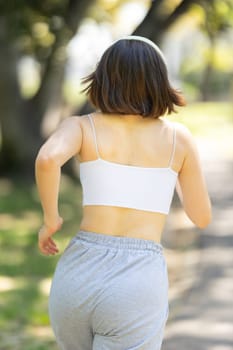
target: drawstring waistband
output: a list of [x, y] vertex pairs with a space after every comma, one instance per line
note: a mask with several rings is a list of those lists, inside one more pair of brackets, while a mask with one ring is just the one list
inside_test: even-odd
[[139, 238], [125, 237], [115, 236], [93, 232], [80, 230], [77, 234], [75, 238], [86, 242], [93, 243], [97, 245], [100, 245], [105, 246], [111, 248], [123, 249], [144, 250], [148, 250], [160, 253], [162, 253], [163, 249], [163, 246], [159, 243], [156, 242], [152, 240], [143, 239]]

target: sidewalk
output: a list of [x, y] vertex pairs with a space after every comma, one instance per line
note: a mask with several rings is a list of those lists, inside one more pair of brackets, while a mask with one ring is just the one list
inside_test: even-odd
[[[229, 140], [223, 140], [225, 149], [220, 149], [221, 145], [215, 141], [211, 141], [205, 142], [200, 140], [199, 146], [202, 153], [202, 158], [204, 169], [213, 206], [213, 220], [209, 227], [200, 232], [199, 241], [201, 245], [194, 250], [194, 266], [190, 273], [189, 283], [186, 289], [179, 289], [179, 284], [173, 287], [176, 291], [176, 303], [171, 295], [170, 315], [165, 332], [165, 337], [162, 350], [233, 350], [233, 180], [233, 159], [229, 155], [225, 156], [224, 150], [229, 151], [229, 146], [232, 150], [233, 141]], [[180, 276], [180, 279], [185, 285], [187, 276]]]

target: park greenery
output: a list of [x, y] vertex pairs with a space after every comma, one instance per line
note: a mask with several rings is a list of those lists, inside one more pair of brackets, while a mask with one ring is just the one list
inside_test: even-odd
[[[0, 64], [0, 122], [1, 134], [0, 157], [0, 173], [33, 175], [33, 163], [37, 152], [44, 139], [43, 124], [45, 118], [52, 119], [52, 115], [57, 114], [57, 121], [71, 113], [79, 114], [85, 112], [90, 111], [91, 107], [82, 100], [83, 106], [79, 104], [70, 106], [68, 96], [74, 92], [63, 88], [66, 81], [67, 48], [72, 38], [74, 38], [87, 20], [91, 19], [97, 26], [107, 25], [112, 36], [116, 38], [123, 34], [114, 31], [117, 17], [119, 24], [123, 26], [119, 13], [126, 3], [143, 3], [146, 11], [145, 15], [137, 25], [132, 29], [132, 33], [145, 36], [162, 45], [167, 33], [173, 33], [170, 43], [174, 42], [182, 33], [191, 31], [188, 40], [192, 45], [184, 56], [177, 73], [181, 80], [188, 97], [192, 99], [229, 99], [232, 79], [232, 40], [233, 0], [220, 1], [214, 0], [172, 0], [142, 1], [131, 0], [127, 1], [119, 0], [63, 0], [29, 1], [16, 1], [2, 2], [0, 6], [0, 43], [1, 47]], [[25, 95], [23, 88], [28, 77], [19, 73], [20, 65], [24, 57], [30, 57], [33, 61], [37, 68], [37, 75], [34, 79], [35, 87]], [[193, 27], [203, 33], [202, 37], [197, 39], [197, 48], [192, 41]], [[84, 53], [87, 57], [89, 52]]]

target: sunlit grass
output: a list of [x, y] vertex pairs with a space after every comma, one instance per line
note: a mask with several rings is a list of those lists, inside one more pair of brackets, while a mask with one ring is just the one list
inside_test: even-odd
[[[29, 185], [21, 180], [14, 183], [6, 179], [0, 179], [0, 191], [1, 195], [0, 208], [0, 225], [1, 229], [0, 242], [1, 246], [0, 263], [0, 349], [40, 350], [57, 349], [49, 322], [47, 303], [51, 277], [54, 271], [59, 256], [50, 258], [40, 255], [37, 248], [37, 231], [42, 222], [42, 214], [35, 185]], [[81, 212], [80, 208], [81, 202], [81, 195], [79, 182], [75, 183], [63, 176], [61, 186], [60, 200], [61, 204], [61, 212], [65, 220], [64, 226], [57, 236], [59, 247], [63, 250], [65, 246], [78, 229]]]
[[233, 133], [233, 103], [223, 102], [219, 103], [209, 102], [207, 103], [196, 103], [190, 104], [185, 107], [177, 109], [178, 113], [171, 116], [169, 119], [185, 124], [196, 136], [208, 136], [213, 137], [216, 133], [223, 132], [228, 135]]
[[[221, 102], [209, 102], [207, 103], [199, 103], [191, 104], [186, 107], [178, 109], [178, 113], [170, 116], [168, 119], [179, 122], [187, 126], [202, 147], [201, 152], [201, 156], [206, 153], [211, 152], [213, 156], [216, 154], [216, 156], [220, 155], [220, 157], [233, 158], [233, 103]], [[211, 144], [212, 150], [205, 149], [204, 144], [208, 143]]]
[[[0, 227], [1, 231], [0, 238], [1, 249], [0, 262], [0, 349], [9, 350], [57, 350], [49, 322], [47, 306], [47, 302], [51, 278], [59, 257], [45, 257], [39, 254], [37, 247], [37, 231], [42, 221], [42, 214], [35, 185], [30, 185], [21, 180], [16, 182], [6, 179], [0, 179]], [[170, 117], [171, 120], [179, 121], [188, 126], [197, 137], [212, 137], [220, 132], [223, 137], [233, 135], [233, 104], [221, 103], [201, 104], [187, 106], [176, 115]], [[60, 202], [60, 211], [65, 221], [61, 232], [57, 234], [58, 244], [62, 251], [65, 246], [78, 229], [81, 216], [81, 189], [78, 180], [74, 182], [63, 175], [61, 187]]]

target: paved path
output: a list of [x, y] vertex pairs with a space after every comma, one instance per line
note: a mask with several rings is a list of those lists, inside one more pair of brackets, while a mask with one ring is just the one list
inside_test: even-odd
[[[221, 144], [214, 142], [207, 142], [201, 141], [198, 143], [202, 152], [202, 158], [213, 207], [213, 220], [209, 227], [201, 232], [200, 239], [200, 248], [197, 253], [199, 257], [198, 262], [196, 262], [192, 277], [192, 284], [188, 291], [177, 293], [179, 294], [176, 301], [176, 312], [171, 311], [171, 318], [169, 318], [165, 332], [165, 337], [162, 350], [233, 350], [233, 157], [229, 155], [229, 147], [232, 147], [232, 140], [230, 144], [225, 143], [225, 153], [218, 149]], [[173, 301], [170, 306], [173, 307]]]

